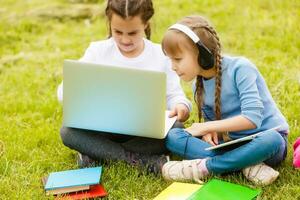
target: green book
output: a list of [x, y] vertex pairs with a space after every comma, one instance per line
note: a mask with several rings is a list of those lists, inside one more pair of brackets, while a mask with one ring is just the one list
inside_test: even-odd
[[189, 197], [188, 200], [234, 200], [250, 200], [254, 199], [260, 194], [261, 190], [257, 189], [251, 189], [251, 188], [240, 185], [227, 182], [216, 179], [212, 179]]

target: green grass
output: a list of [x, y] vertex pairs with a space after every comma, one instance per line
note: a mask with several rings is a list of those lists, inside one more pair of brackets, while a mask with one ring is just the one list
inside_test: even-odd
[[[62, 111], [61, 106], [56, 99], [56, 88], [62, 79], [62, 63], [65, 58], [78, 59], [83, 53], [91, 41], [105, 39], [107, 34], [105, 19], [101, 13], [94, 16], [90, 16], [80, 9], [83, 3], [96, 12], [103, 11], [103, 1], [89, 0], [55, 0], [51, 1], [27, 0], [22, 1], [2, 0], [0, 10], [0, 140], [4, 147], [0, 151], [0, 199], [52, 199], [45, 196], [39, 179], [53, 171], [76, 168], [76, 152], [68, 149], [62, 144], [59, 134], [62, 118]], [[300, 2], [296, 0], [283, 1], [279, 0], [247, 0], [243, 1], [199, 0], [178, 1], [172, 0], [154, 0], [156, 14], [152, 21], [153, 41], [160, 42], [166, 28], [185, 15], [200, 14], [209, 18], [214, 24], [223, 44], [223, 53], [246, 56], [256, 64], [265, 78], [275, 100], [290, 124], [291, 132], [289, 136], [288, 156], [285, 162], [279, 167], [280, 177], [274, 184], [263, 188], [261, 199], [300, 199], [300, 172], [292, 168], [292, 144], [300, 132], [300, 70], [300, 58], [299, 54], [300, 46], [300, 32], [299, 28], [300, 14]], [[159, 177], [148, 175], [123, 163], [104, 164], [104, 172], [102, 180], [109, 193], [108, 199], [151, 199], [170, 184]], [[254, 186], [239, 174], [219, 177], [226, 180], [254, 187]], [[190, 98], [192, 98], [190, 84], [184, 84], [184, 88]], [[196, 120], [195, 108], [187, 125]]]

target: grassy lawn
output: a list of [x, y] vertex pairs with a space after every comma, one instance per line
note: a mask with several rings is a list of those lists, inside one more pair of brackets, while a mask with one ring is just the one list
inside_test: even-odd
[[[64, 59], [78, 59], [84, 52], [91, 41], [100, 40], [106, 38], [107, 34], [106, 24], [103, 13], [104, 6], [103, 1], [91, 0], [55, 0], [51, 1], [33, 0], [1, 0], [0, 5], [0, 199], [47, 199], [42, 188], [40, 178], [54, 171], [77, 168], [76, 161], [76, 152], [65, 147], [60, 140], [59, 131], [62, 120], [62, 108], [56, 98], [56, 88], [62, 79], [62, 63]], [[184, 1], [166, 0], [154, 0], [156, 14], [152, 21], [153, 41], [160, 42], [166, 28], [185, 15], [200, 14], [209, 18], [215, 26], [223, 45], [223, 53], [246, 56], [256, 64], [265, 78], [274, 98], [290, 125], [288, 156], [285, 162], [279, 167], [280, 177], [273, 185], [262, 188], [263, 192], [260, 199], [300, 199], [300, 171], [292, 168], [292, 143], [300, 134], [300, 58], [299, 54], [300, 46], [300, 2], [296, 0], [246, 0], [242, 1], [226, 0], [188, 0]], [[109, 193], [108, 199], [151, 199], [170, 184], [160, 177], [149, 175], [123, 163], [105, 164], [102, 181]], [[240, 174], [235, 174], [218, 177], [224, 180], [255, 187]], [[184, 89], [192, 100], [190, 84], [185, 84]], [[196, 120], [195, 108], [187, 125]]]

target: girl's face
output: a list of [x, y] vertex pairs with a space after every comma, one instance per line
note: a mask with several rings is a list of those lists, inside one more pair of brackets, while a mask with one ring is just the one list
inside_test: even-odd
[[212, 78], [215, 74], [215, 69], [213, 68], [209, 70], [204, 70], [199, 66], [198, 59], [198, 55], [199, 53], [197, 47], [187, 38], [181, 33], [177, 33], [172, 31], [166, 33], [163, 43], [168, 44], [163, 46], [169, 46], [164, 49], [167, 56], [171, 59], [172, 63], [172, 68], [182, 80], [187, 82], [191, 81], [199, 75], [200, 75], [206, 78]]
[[112, 14], [112, 17], [110, 22], [111, 28], [112, 36], [117, 44], [118, 47], [122, 54], [127, 57], [135, 57], [139, 55], [143, 51], [144, 45], [143, 41], [144, 31], [147, 25], [143, 23], [140, 16], [138, 16], [130, 17], [125, 19], [120, 16], [116, 14]]
[[186, 50], [182, 48], [182, 50], [177, 52], [175, 55], [166, 55], [171, 58], [172, 64], [172, 68], [182, 80], [188, 82], [192, 80], [200, 73], [200, 69], [197, 61], [197, 57], [193, 54]]

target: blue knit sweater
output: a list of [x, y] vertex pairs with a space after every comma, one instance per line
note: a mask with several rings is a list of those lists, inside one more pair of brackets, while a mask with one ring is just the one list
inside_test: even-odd
[[[256, 125], [256, 129], [238, 132], [231, 132], [230, 135], [233, 139], [248, 135], [252, 133], [268, 129], [279, 125], [281, 126], [280, 131], [288, 131], [289, 127], [285, 118], [276, 105], [261, 74], [259, 72], [255, 65], [247, 59], [243, 57], [236, 57], [224, 56], [222, 60], [222, 76], [221, 99], [221, 105], [222, 119], [224, 119], [240, 115], [244, 116]], [[215, 78], [207, 80], [203, 80], [204, 90], [204, 104], [203, 108], [204, 118], [207, 121], [215, 120], [214, 109], [215, 87]], [[195, 90], [195, 85], [193, 87]]]

